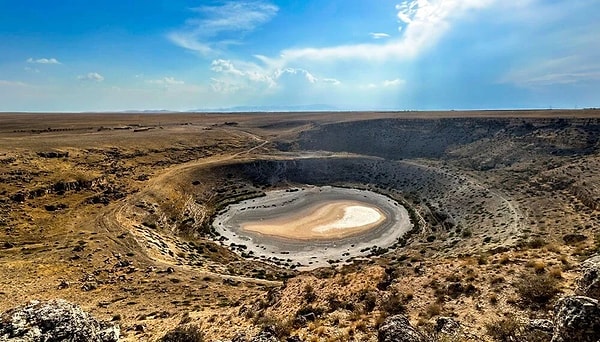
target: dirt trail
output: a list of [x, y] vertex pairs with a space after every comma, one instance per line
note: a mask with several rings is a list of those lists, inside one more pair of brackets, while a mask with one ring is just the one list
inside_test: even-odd
[[[109, 237], [116, 245], [123, 245], [122, 234], [127, 233], [131, 234], [139, 246], [161, 246], [166, 250], [176, 251], [181, 240], [175, 236], [168, 236], [142, 226], [136, 221], [131, 218], [136, 216], [133, 210], [136, 203], [143, 199], [149, 194], [161, 190], [169, 180], [173, 179], [185, 174], [188, 170], [207, 165], [220, 163], [246, 155], [267, 145], [269, 141], [248, 132], [236, 131], [258, 142], [257, 145], [240, 152], [206, 158], [168, 167], [158, 175], [150, 179], [144, 189], [109, 207], [103, 212], [98, 214], [96, 220], [97, 224], [109, 233]], [[168, 267], [176, 267], [180, 269], [199, 271], [190, 265], [181, 265], [174, 256], [164, 255], [149, 248], [145, 248], [146, 254], [157, 266]], [[271, 281], [249, 277], [226, 275], [201, 269], [201, 274], [230, 280], [249, 282], [269, 286], [279, 286], [281, 281]], [[231, 130], [226, 132], [231, 134]]]

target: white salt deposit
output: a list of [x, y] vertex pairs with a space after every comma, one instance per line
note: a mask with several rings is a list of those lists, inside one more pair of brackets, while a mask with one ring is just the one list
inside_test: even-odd
[[337, 230], [361, 227], [376, 223], [383, 218], [381, 212], [371, 207], [353, 205], [344, 207], [344, 213], [342, 217], [332, 222], [314, 227], [312, 231], [320, 233], [324, 233], [333, 230]]

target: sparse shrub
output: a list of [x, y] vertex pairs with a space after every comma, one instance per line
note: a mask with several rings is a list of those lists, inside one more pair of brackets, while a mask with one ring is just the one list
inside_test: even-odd
[[554, 278], [558, 279], [562, 279], [562, 271], [561, 267], [557, 266], [555, 266], [548, 271], [548, 275]]
[[429, 318], [440, 315], [442, 308], [440, 304], [436, 303], [431, 303], [433, 304], [429, 304], [426, 309], [426, 316]]
[[344, 301], [339, 300], [336, 295], [332, 293], [327, 297], [327, 301], [329, 306], [329, 312], [333, 312], [340, 309], [346, 309], [352, 311], [353, 311], [354, 307], [354, 304], [350, 302]]
[[487, 334], [491, 336], [494, 341], [505, 342], [546, 342], [550, 340], [550, 336], [545, 332], [527, 328], [526, 324], [522, 323], [511, 317], [512, 318], [504, 318], [486, 325]]
[[536, 261], [531, 261], [527, 263], [527, 266], [533, 268], [536, 274], [541, 274], [545, 272], [545, 269], [546, 265], [544, 261], [540, 260], [534, 260]]
[[166, 333], [160, 340], [160, 342], [203, 342], [203, 335], [198, 326], [194, 325], [189, 325], [187, 326], [179, 326], [172, 330]]
[[551, 243], [545, 246], [546, 250], [550, 252], [559, 254], [560, 253], [560, 249], [558, 244], [555, 243]]
[[564, 265], [568, 265], [570, 264], [567, 257], [568, 256], [562, 255], [559, 257], [559, 261]]
[[364, 307], [364, 313], [368, 313], [372, 312], [376, 305], [377, 299], [377, 294], [373, 291], [369, 291], [365, 289], [360, 292], [359, 296], [359, 300], [363, 303]]
[[364, 333], [365, 332], [366, 332], [368, 327], [367, 326], [366, 322], [363, 320], [359, 321], [355, 324], [355, 329]]
[[385, 300], [380, 304], [380, 308], [384, 316], [387, 315], [389, 316], [404, 313], [406, 312], [406, 305], [409, 300], [403, 295], [395, 292], [386, 297]]
[[493, 294], [490, 294], [489, 300], [490, 304], [495, 305], [498, 303], [498, 298], [496, 294], [495, 293], [491, 293]]
[[156, 229], [157, 227], [157, 226], [156, 222], [152, 221], [146, 221], [142, 222], [143, 223], [141, 224], [145, 226], [152, 229]]
[[296, 314], [296, 321], [301, 320], [313, 321], [315, 320], [323, 314], [325, 310], [322, 308], [318, 307], [314, 307], [309, 305], [310, 306], [305, 306], [299, 309]]
[[518, 338], [523, 330], [523, 325], [513, 318], [504, 318], [497, 321], [490, 323], [486, 324], [486, 331], [488, 335], [492, 337], [495, 341], [504, 342], [510, 342], [519, 341], [519, 338]]
[[314, 288], [309, 284], [307, 284], [304, 288], [304, 299], [305, 299], [307, 303], [311, 303], [316, 300], [317, 297], [314, 291]]
[[591, 254], [600, 252], [600, 234], [595, 234], [594, 237], [594, 244], [592, 248]]
[[504, 282], [506, 280], [501, 276], [494, 276], [490, 281], [491, 284], [494, 285], [499, 284]]
[[274, 333], [277, 338], [282, 339], [290, 335], [293, 328], [292, 322], [288, 319], [279, 319], [272, 317], [267, 316], [263, 316], [256, 320], [255, 324], [260, 325], [263, 329], [268, 327]]
[[546, 245], [546, 241], [542, 238], [540, 237], [536, 237], [531, 239], [530, 239], [527, 244], [529, 248], [536, 249], [538, 249], [543, 247]]
[[481, 254], [477, 257], [477, 261], [478, 265], [486, 265], [488, 262], [488, 255], [486, 254]]
[[509, 263], [510, 261], [510, 259], [508, 255], [502, 255], [499, 260], [498, 263], [502, 265], [505, 265]]
[[560, 292], [559, 283], [557, 279], [546, 274], [537, 274], [533, 275], [524, 275], [515, 285], [517, 290], [521, 297], [522, 303], [526, 306], [533, 308], [540, 308], [546, 306], [554, 297], [554, 296]]

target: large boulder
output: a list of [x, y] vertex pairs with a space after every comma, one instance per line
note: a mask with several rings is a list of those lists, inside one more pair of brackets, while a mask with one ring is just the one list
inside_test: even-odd
[[120, 331], [119, 326], [97, 320], [76, 305], [62, 300], [52, 300], [45, 302], [33, 301], [26, 305], [7, 311], [0, 316], [0, 341], [12, 341], [16, 342], [35, 341], [106, 342], [115, 342], [119, 340]]
[[584, 261], [580, 267], [582, 272], [582, 276], [577, 281], [577, 286], [576, 290], [577, 294], [593, 298], [600, 300], [600, 254]]
[[378, 342], [425, 342], [425, 337], [413, 327], [405, 316], [401, 315], [395, 315], [387, 318], [380, 326], [378, 330]]
[[592, 298], [580, 296], [572, 296], [563, 298], [558, 301], [554, 308], [554, 330], [552, 342], [596, 342], [600, 341], [600, 305], [598, 300]]

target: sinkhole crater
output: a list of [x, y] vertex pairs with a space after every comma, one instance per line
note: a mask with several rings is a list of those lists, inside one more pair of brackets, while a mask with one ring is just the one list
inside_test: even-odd
[[390, 198], [377, 193], [365, 190], [327, 186], [304, 186], [306, 187], [267, 191], [265, 196], [246, 200], [230, 205], [214, 218], [213, 227], [230, 245], [241, 247], [243, 255], [252, 256], [270, 262], [282, 262], [295, 268], [312, 268], [325, 266], [333, 262], [342, 262], [354, 258], [368, 255], [375, 249], [386, 248], [396, 244], [403, 235], [412, 229], [408, 211], [402, 205]]

